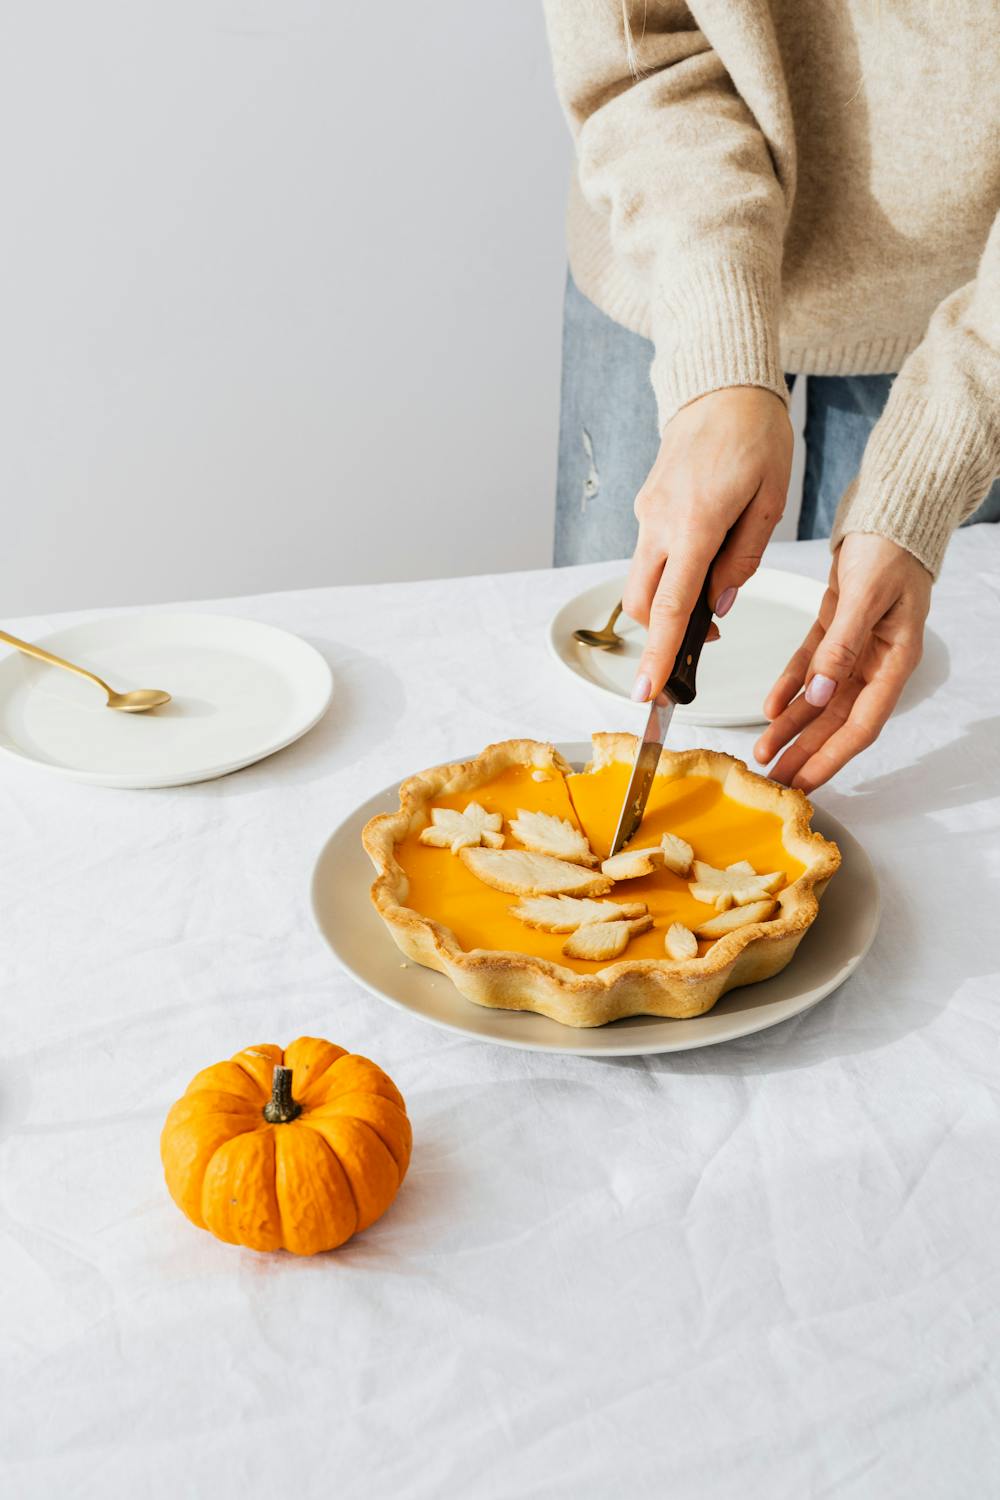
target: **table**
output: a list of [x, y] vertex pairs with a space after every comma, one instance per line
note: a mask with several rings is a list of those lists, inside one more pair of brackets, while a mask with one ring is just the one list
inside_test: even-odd
[[[817, 1009], [781, 1027], [722, 1047], [667, 1057], [603, 1061], [514, 1052], [445, 1034], [378, 1002], [341, 974], [312, 926], [307, 891], [313, 861], [332, 826], [365, 796], [403, 773], [511, 734], [573, 740], [610, 725], [607, 711], [547, 657], [543, 627], [557, 604], [616, 565], [430, 583], [328, 589], [198, 605], [286, 626], [320, 647], [336, 674], [328, 718], [297, 746], [227, 779], [167, 792], [111, 792], [0, 763], [3, 1048], [0, 1064], [0, 1492], [17, 1500], [118, 1496], [369, 1500], [796, 1497], [952, 1497], [996, 1492], [1000, 1461], [997, 1370], [1000, 1339], [1000, 993], [1000, 527], [981, 526], [957, 536], [936, 592], [923, 678], [877, 745], [816, 797], [867, 845], [885, 894], [881, 933], [860, 972]], [[167, 1198], [157, 1154], [167, 1107], [199, 1068], [251, 1043], [322, 1034], [380, 1061], [404, 1090], [416, 1132], [412, 1171], [388, 1216], [338, 1253], [307, 1260], [242, 1252], [192, 1228]], [[829, 563], [824, 543], [774, 545], [770, 563], [821, 577]], [[748, 755], [754, 731], [685, 730], [676, 737]], [[11, 622], [28, 637], [74, 617]]]

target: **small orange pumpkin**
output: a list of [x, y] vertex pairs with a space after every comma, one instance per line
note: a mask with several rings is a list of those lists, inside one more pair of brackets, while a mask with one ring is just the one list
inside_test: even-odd
[[301, 1037], [284, 1050], [274, 1045], [252, 1046], [197, 1074], [167, 1116], [161, 1138], [161, 1156], [170, 1195], [190, 1220], [224, 1241], [267, 1252], [282, 1248], [304, 1256], [334, 1248], [377, 1220], [392, 1203], [409, 1165], [412, 1135], [403, 1099], [392, 1080], [375, 1064], [325, 1040]]

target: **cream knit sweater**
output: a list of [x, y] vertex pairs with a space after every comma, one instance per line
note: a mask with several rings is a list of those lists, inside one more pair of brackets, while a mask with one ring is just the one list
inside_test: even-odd
[[[545, 0], [557, 88], [575, 138], [579, 165], [568, 214], [572, 274], [583, 292], [612, 318], [655, 342], [652, 376], [662, 427], [680, 406], [713, 389], [751, 383], [787, 397], [783, 371], [829, 374], [900, 372], [857, 476], [839, 508], [833, 544], [847, 531], [881, 532], [911, 551], [936, 575], [952, 530], [978, 506], [1000, 466], [1000, 18], [992, 0], [629, 0]], [[635, 51], [630, 62], [624, 12]]]

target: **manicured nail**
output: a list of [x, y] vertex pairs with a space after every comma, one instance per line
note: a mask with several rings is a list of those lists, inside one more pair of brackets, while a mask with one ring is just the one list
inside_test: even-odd
[[651, 682], [648, 676], [644, 674], [641, 674], [635, 679], [631, 693], [631, 700], [638, 703], [646, 702], [649, 699], [651, 690]]
[[806, 702], [815, 707], [822, 708], [828, 704], [836, 691], [837, 684], [835, 680], [822, 674], [816, 674], [811, 680], [804, 693]]
[[737, 589], [734, 587], [727, 587], [720, 595], [715, 606], [714, 613], [717, 618], [723, 617], [730, 611], [737, 597]]

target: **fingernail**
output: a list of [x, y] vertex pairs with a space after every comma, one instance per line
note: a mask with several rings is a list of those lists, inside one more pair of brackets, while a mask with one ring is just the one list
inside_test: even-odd
[[737, 589], [734, 587], [727, 587], [720, 595], [715, 606], [714, 613], [717, 618], [721, 618], [729, 612], [735, 602], [737, 595]]
[[836, 690], [837, 684], [835, 680], [822, 674], [816, 674], [811, 680], [805, 691], [805, 700], [812, 706], [820, 708], [825, 707], [830, 701]]
[[651, 684], [650, 679], [645, 674], [641, 674], [635, 679], [631, 693], [631, 700], [638, 703], [646, 702], [650, 698]]

